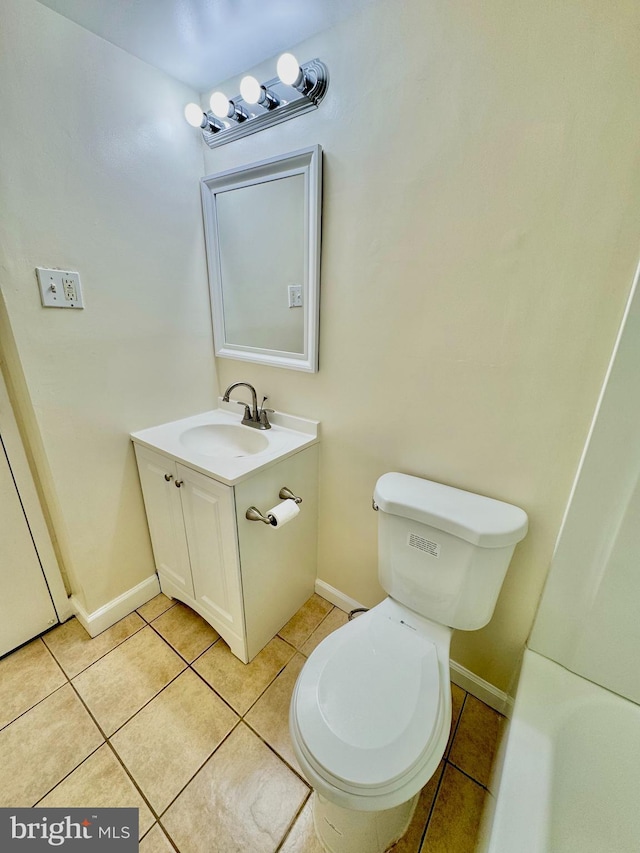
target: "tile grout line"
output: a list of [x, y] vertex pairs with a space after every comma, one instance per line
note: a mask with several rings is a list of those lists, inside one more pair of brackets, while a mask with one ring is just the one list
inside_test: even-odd
[[[106, 739], [110, 738], [117, 733], [141, 711], [151, 703], [188, 669], [188, 664], [174, 676], [165, 684], [149, 699], [145, 702], [113, 731], [109, 736], [105, 735]], [[78, 690], [75, 684], [71, 681], [72, 686], [83, 703], [91, 715], [94, 720], [95, 718], [88, 705], [83, 699]]]
[[139, 841], [139, 845], [147, 837], [152, 830], [154, 826], [158, 827], [161, 833], [167, 840], [171, 847], [176, 853], [180, 853], [179, 849], [166, 829], [158, 818], [156, 821]]
[[[57, 668], [68, 683], [70, 679], [58, 660], [53, 654], [43, 639], [42, 635], [35, 640], [31, 640], [25, 643], [17, 649], [10, 652], [1, 659], [0, 663], [8, 658], [14, 653], [34, 642], [41, 641], [44, 648], [51, 658]], [[30, 710], [35, 707], [62, 687], [65, 684], [60, 684], [45, 696], [40, 699], [31, 706], [20, 713], [12, 720], [8, 723], [0, 728], [1, 731], [13, 722], [18, 719]]]
[[[455, 740], [460, 726], [463, 714], [470, 693], [466, 692], [460, 711], [449, 751], [445, 758], [445, 762], [458, 771], [470, 780], [487, 792], [489, 791], [488, 786], [473, 776], [457, 764], [451, 757]], [[492, 767], [495, 757], [495, 749], [492, 761]]]
[[301, 775], [300, 771], [296, 770], [277, 750], [275, 747], [268, 743], [262, 735], [249, 723], [242, 717], [241, 720], [250, 730], [279, 760], [283, 762], [288, 769], [292, 772], [304, 783], [307, 788], [313, 790], [306, 779]]
[[[70, 683], [79, 700], [93, 721], [104, 739], [104, 743], [100, 745], [99, 749], [106, 744], [109, 748], [114, 756], [125, 772], [126, 775], [130, 780], [157, 821], [158, 817], [156, 812], [153, 808], [138, 784], [125, 765], [106, 734], [104, 730], [95, 717], [71, 681]], [[63, 778], [67, 778], [91, 756], [87, 756], [78, 766]], [[92, 755], [98, 750], [96, 749], [90, 754]], [[59, 784], [64, 780], [60, 780]]]
[[274, 853], [279, 853], [282, 849], [287, 840], [292, 833], [293, 829], [307, 804], [308, 804], [313, 794], [313, 789], [311, 789], [296, 812], [282, 838], [275, 850]]
[[89, 759], [97, 753], [102, 747], [106, 745], [107, 741], [103, 740], [104, 741], [92, 750], [74, 767], [71, 770], [58, 780], [55, 785], [46, 791], [31, 807], [32, 808], [38, 807], [42, 800], [50, 794], [63, 782]]
[[455, 741], [462, 718], [464, 709], [467, 701], [467, 698], [469, 694], [465, 691], [465, 695], [461, 705], [459, 714], [455, 724], [451, 738], [451, 742], [448, 750], [446, 753], [446, 760], [447, 760], [453, 749]]
[[45, 696], [40, 699], [31, 706], [18, 714], [11, 721], [0, 727], [0, 733], [3, 732], [16, 722], [41, 704], [67, 685], [69, 681], [66, 675], [65, 676], [67, 679], [66, 683], [61, 684]]
[[[101, 660], [147, 626], [152, 627], [151, 621], [148, 620], [136, 609], [114, 624], [118, 624], [135, 613], [141, 619], [143, 623], [134, 631], [115, 644], [114, 646], [77, 672], [70, 676], [67, 673], [62, 664], [58, 659], [54, 651], [47, 643], [45, 637], [50, 634], [63, 625], [68, 623], [73, 619], [78, 619], [74, 614], [65, 621], [49, 629], [38, 637], [40, 638], [49, 652], [69, 679], [73, 678], [85, 671], [100, 660]], [[83, 626], [82, 626], [89, 637], [89, 642], [93, 641], [113, 627], [111, 626], [93, 637], [87, 633]], [[154, 620], [163, 615], [174, 607], [178, 600], [175, 600], [166, 610], [154, 617]], [[159, 633], [155, 628], [154, 632]]]
[[207, 652], [221, 639], [220, 635], [206, 648], [195, 657], [191, 663], [166, 637], [164, 637], [152, 623], [148, 623], [148, 625], [155, 633], [159, 637], [166, 643], [168, 644], [170, 648], [184, 660], [188, 667], [192, 662], [198, 659]]
[[211, 690], [212, 690], [217, 697], [237, 716], [242, 720], [242, 715], [231, 705], [229, 701], [224, 698], [206, 679], [205, 677], [190, 665], [188, 667], [191, 671], [195, 675]]
[[[324, 622], [333, 610], [337, 608], [333, 604], [324, 616], [323, 616], [317, 624], [311, 631], [308, 636], [305, 637], [301, 644], [301, 647], [308, 641], [315, 632]], [[295, 648], [299, 652], [303, 655], [302, 648], [298, 649], [294, 644], [294, 643], [284, 637], [278, 632], [276, 636]], [[282, 630], [287, 626], [285, 625], [279, 630]], [[308, 657], [306, 654], [304, 657]], [[289, 624], [288, 622], [285, 624]]]
[[[149, 625], [149, 623], [146, 623], [143, 617], [139, 617], [143, 620], [143, 624], [130, 634], [125, 637], [117, 643], [111, 648], [90, 663], [85, 666], [77, 672], [70, 676], [66, 671], [62, 663], [58, 659], [54, 651], [49, 647], [44, 639], [42, 640], [50, 653], [54, 658], [66, 676], [70, 679], [74, 678], [84, 672], [100, 660], [104, 659], [105, 657], [117, 648], [124, 644], [128, 640]], [[95, 638], [89, 635], [89, 642], [97, 638], [101, 634], [97, 634]], [[60, 624], [66, 624], [72, 620], [66, 620], [68, 622]], [[60, 627], [56, 625], [51, 631], [55, 630], [55, 627]], [[100, 633], [105, 633], [108, 629], [104, 629], [106, 630]], [[70, 618], [76, 618], [75, 616]], [[130, 616], [131, 614], [127, 614]], [[128, 617], [124, 617], [125, 619]]]
[[251, 704], [244, 713], [240, 715], [243, 718], [248, 714], [280, 675], [283, 673], [286, 667], [295, 656], [295, 650], [294, 653], [284, 665], [277, 671], [275, 675]]
[[[130, 780], [150, 811], [156, 822], [157, 822], [159, 818], [157, 813], [133, 776], [124, 763], [120, 756], [108, 738], [106, 742], [113, 755], [127, 776]], [[153, 827], [153, 823], [148, 831]]]
[[157, 824], [160, 828], [161, 831], [168, 841], [173, 849], [176, 853], [180, 853], [179, 849], [176, 843], [165, 826], [161, 822], [158, 818]]
[[244, 718], [255, 705], [274, 682], [282, 673], [286, 667], [293, 659], [297, 651], [291, 644], [287, 643], [290, 647], [294, 649], [294, 653], [278, 671], [260, 693], [252, 702], [250, 706], [243, 712], [240, 712], [231, 705], [230, 701], [225, 699], [207, 679], [196, 670], [193, 670], [205, 683], [211, 689], [242, 719]]
[[417, 853], [422, 853], [426, 838], [430, 822], [432, 818], [443, 781], [447, 762], [445, 761], [440, 776], [429, 811], [420, 840], [419, 845], [417, 849]]
[[[174, 598], [175, 599], [169, 599], [172, 603], [164, 610], [159, 613], [150, 620], [145, 617], [140, 611], [144, 607], [150, 602], [147, 602], [143, 605], [142, 605], [133, 612], [136, 612], [147, 624], [151, 624], [151, 622], [163, 615], [170, 610], [177, 604], [179, 600]], [[154, 600], [150, 599], [149, 601]]]
[[188, 780], [184, 785], [170, 801], [166, 807], [158, 815], [156, 820], [161, 821], [168, 811], [175, 803], [180, 796], [220, 748], [224, 744], [243, 721], [240, 717], [227, 734], [221, 740]]
[[[422, 849], [424, 845], [429, 825], [433, 814], [443, 781], [447, 764], [449, 763], [448, 758], [443, 756], [443, 765], [441, 773], [423, 830], [418, 848], [418, 853], [422, 853]], [[468, 694], [465, 690], [465, 694], [461, 705], [459, 714], [456, 723], [454, 727], [449, 750], [449, 755], [453, 746], [467, 698]]]
[[[316, 631], [320, 629], [321, 625], [326, 621], [329, 616], [336, 608], [334, 605], [329, 610], [324, 616], [318, 624], [311, 632], [307, 638], [303, 642], [299, 651], [303, 655], [302, 648], [311, 638]], [[303, 656], [308, 657], [308, 654]]]
[[463, 769], [448, 759], [446, 759], [445, 763], [452, 767], [455, 770], [459, 772], [479, 787], [483, 789], [485, 792], [489, 792], [488, 786], [476, 779]]

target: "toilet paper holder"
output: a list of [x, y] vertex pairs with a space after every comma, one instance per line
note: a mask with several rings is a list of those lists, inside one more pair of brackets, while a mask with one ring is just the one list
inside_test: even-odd
[[[250, 521], [261, 521], [266, 524], [273, 525], [274, 523], [270, 517], [261, 513], [255, 506], [250, 506], [245, 513], [245, 518]], [[296, 504], [302, 504], [302, 498], [294, 494], [290, 489], [283, 485], [279, 492], [279, 497], [281, 500], [285, 500], [289, 499], [295, 501]]]

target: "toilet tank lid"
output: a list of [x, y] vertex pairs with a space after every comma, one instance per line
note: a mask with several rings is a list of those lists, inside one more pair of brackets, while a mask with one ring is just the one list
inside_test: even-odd
[[480, 547], [497, 548], [513, 545], [523, 539], [528, 530], [528, 516], [522, 509], [511, 504], [410, 475], [392, 472], [382, 475], [377, 481], [374, 493], [374, 500], [380, 510], [390, 514], [408, 518], [454, 535]]

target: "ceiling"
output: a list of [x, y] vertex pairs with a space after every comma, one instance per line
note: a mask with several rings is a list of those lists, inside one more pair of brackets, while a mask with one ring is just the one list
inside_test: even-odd
[[106, 40], [193, 87], [200, 92], [267, 59], [347, 17], [375, 0], [39, 0], [43, 4]]

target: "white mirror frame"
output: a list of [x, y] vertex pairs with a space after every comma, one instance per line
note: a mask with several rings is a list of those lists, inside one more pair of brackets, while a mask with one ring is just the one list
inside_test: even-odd
[[[322, 150], [318, 144], [310, 147], [201, 178], [201, 187], [215, 352], [216, 356], [311, 372], [318, 371], [319, 296], [320, 270], [322, 159]], [[226, 339], [225, 329], [216, 198], [218, 193], [286, 177], [303, 174], [305, 190], [304, 208], [305, 221], [304, 225], [305, 241], [304, 253], [305, 265], [303, 286], [304, 330], [304, 346], [301, 354], [229, 343]], [[274, 243], [277, 251], [277, 237]]]

